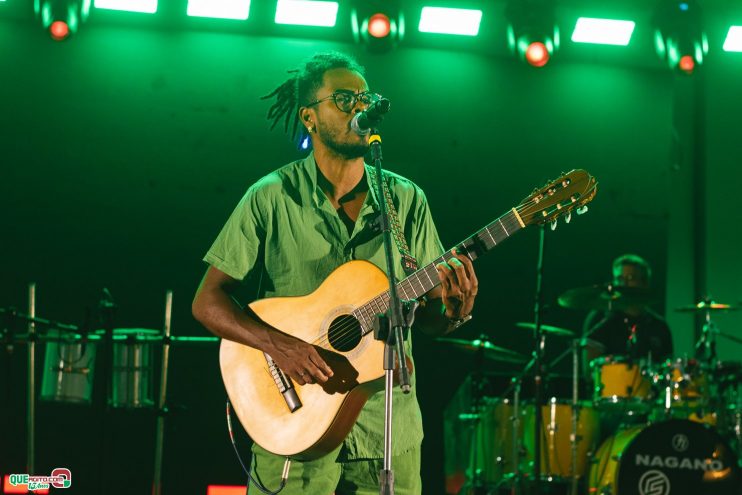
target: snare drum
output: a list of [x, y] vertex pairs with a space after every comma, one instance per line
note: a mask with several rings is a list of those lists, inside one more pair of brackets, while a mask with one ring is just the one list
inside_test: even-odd
[[589, 482], [589, 493], [604, 494], [628, 494], [729, 495], [741, 493], [740, 472], [735, 455], [723, 439], [711, 427], [685, 420], [672, 420], [645, 426], [638, 426], [619, 431], [616, 435], [608, 438], [600, 447], [590, 469]]
[[46, 334], [45, 355], [40, 399], [46, 401], [86, 404], [90, 404], [92, 400], [93, 382], [95, 365], [96, 347], [92, 342], [82, 339], [81, 335], [73, 333], [51, 330]]
[[[582, 477], [587, 473], [590, 453], [594, 452], [599, 436], [599, 420], [598, 413], [588, 401], [579, 402], [577, 414], [577, 440], [575, 472], [572, 467], [572, 406], [571, 401], [552, 398], [542, 408], [541, 474], [548, 478], [563, 479], [570, 478], [575, 475]], [[524, 459], [526, 463], [523, 469], [530, 471], [534, 459], [535, 445], [534, 447], [535, 406], [531, 402], [525, 406], [522, 423], [524, 432], [523, 443], [525, 454]]]
[[651, 395], [651, 382], [642, 362], [635, 360], [631, 360], [623, 356], [605, 356], [590, 361], [594, 382], [594, 389], [593, 402], [596, 408], [603, 410], [616, 410], [624, 412], [646, 412], [650, 410], [652, 405], [648, 400]]

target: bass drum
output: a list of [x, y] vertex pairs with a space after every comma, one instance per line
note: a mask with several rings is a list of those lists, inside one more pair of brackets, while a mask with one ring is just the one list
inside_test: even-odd
[[590, 471], [589, 484], [591, 494], [631, 495], [737, 495], [741, 493], [740, 471], [736, 457], [723, 439], [710, 426], [686, 420], [670, 420], [665, 422], [625, 429], [610, 437], [599, 448]]

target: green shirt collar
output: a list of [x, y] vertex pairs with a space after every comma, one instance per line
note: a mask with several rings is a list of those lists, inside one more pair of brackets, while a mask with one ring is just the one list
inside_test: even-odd
[[[301, 165], [303, 171], [309, 179], [308, 183], [310, 190], [306, 191], [311, 199], [312, 204], [316, 207], [321, 207], [327, 201], [327, 197], [318, 185], [318, 168], [313, 150], [302, 162]], [[364, 208], [370, 204], [376, 212], [379, 208], [376, 188], [376, 184], [372, 183], [370, 179], [369, 169], [373, 166], [364, 163], [366, 169], [364, 177], [368, 184], [369, 193], [365, 201]]]

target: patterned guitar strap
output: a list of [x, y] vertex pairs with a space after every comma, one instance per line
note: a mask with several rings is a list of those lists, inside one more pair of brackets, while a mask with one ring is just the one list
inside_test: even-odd
[[[416, 258], [412, 255], [404, 235], [392, 198], [388, 182], [389, 178], [388, 175], [382, 173], [383, 180], [382, 183], [385, 200], [389, 217], [390, 225], [395, 243], [400, 253], [402, 260], [402, 268], [407, 276], [418, 270], [418, 264]], [[375, 191], [376, 177], [376, 169], [372, 167], [367, 169]]]

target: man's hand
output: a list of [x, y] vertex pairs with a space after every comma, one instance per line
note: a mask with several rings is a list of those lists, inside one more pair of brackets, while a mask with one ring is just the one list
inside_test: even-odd
[[271, 349], [267, 352], [282, 371], [299, 385], [315, 383], [325, 383], [334, 373], [321, 356], [315, 346], [296, 338], [280, 332], [270, 332]]
[[445, 315], [449, 318], [461, 318], [471, 313], [478, 290], [478, 281], [471, 260], [465, 255], [456, 253], [455, 248], [452, 252], [453, 257], [446, 262], [440, 263], [436, 266], [441, 284], [441, 293], [442, 301], [445, 307]]

